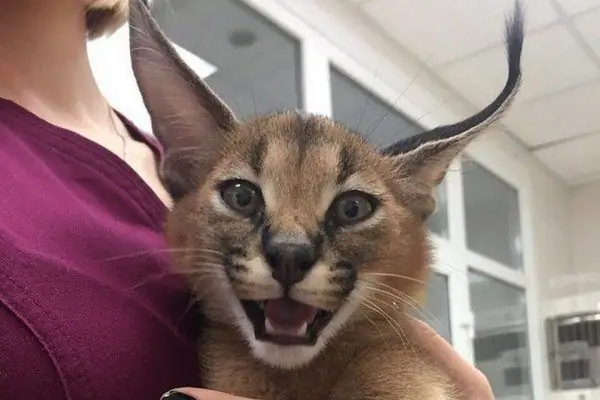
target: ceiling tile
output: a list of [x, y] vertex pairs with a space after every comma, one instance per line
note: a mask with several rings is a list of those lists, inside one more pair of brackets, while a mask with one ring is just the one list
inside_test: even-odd
[[600, 0], [556, 0], [557, 2], [564, 11], [566, 13], [570, 15], [576, 14], [600, 7]]
[[600, 143], [600, 131], [597, 134], [588, 136], [572, 141], [538, 151], [534, 153], [544, 164], [565, 180], [571, 183], [581, 183], [590, 178], [600, 175]]
[[[524, 44], [523, 57], [523, 87], [515, 101], [519, 103], [560, 90], [564, 89], [600, 76], [600, 72], [579, 47], [565, 28], [561, 26], [556, 26], [550, 29], [528, 36]], [[484, 105], [491, 101], [499, 92], [506, 78], [506, 64], [504, 48], [499, 46], [466, 60], [438, 68], [436, 72], [452, 86], [475, 104]]]
[[[372, 0], [360, 7], [375, 20], [396, 40], [420, 59], [431, 65], [438, 65], [467, 55], [502, 42], [504, 29], [504, 20], [506, 13], [511, 11], [515, 0], [453, 0]], [[548, 0], [525, 0], [527, 11], [527, 30], [533, 30], [557, 21], [558, 15]]]
[[[589, 45], [599, 57], [600, 55], [600, 7], [594, 11], [582, 15], [575, 18], [573, 22], [575, 26]], [[599, 4], [600, 0], [598, 0]]]
[[559, 140], [578, 135], [600, 130], [600, 113], [598, 109], [600, 102], [600, 78], [596, 81], [581, 85], [575, 88], [561, 92], [540, 100], [523, 104], [516, 104], [504, 118], [503, 123], [530, 146], [538, 146], [542, 144]]

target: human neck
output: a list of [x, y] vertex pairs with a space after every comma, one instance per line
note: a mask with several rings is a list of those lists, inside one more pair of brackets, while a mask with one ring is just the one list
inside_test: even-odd
[[107, 103], [96, 83], [88, 60], [84, 8], [81, 1], [42, 1], [20, 0], [3, 4], [0, 14], [0, 97], [11, 100], [51, 123], [71, 129], [78, 129], [92, 125], [100, 126], [107, 122]]

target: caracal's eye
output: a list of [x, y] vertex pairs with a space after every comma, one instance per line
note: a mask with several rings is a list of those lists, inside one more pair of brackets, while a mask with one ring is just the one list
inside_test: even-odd
[[333, 217], [337, 225], [340, 226], [356, 224], [366, 220], [372, 216], [378, 206], [378, 202], [376, 198], [366, 193], [359, 191], [351, 191], [339, 195], [334, 201], [331, 208]]
[[223, 182], [219, 186], [220, 195], [225, 204], [233, 210], [244, 216], [249, 217], [260, 211], [263, 207], [263, 201], [260, 189], [250, 182], [243, 180], [236, 179]]

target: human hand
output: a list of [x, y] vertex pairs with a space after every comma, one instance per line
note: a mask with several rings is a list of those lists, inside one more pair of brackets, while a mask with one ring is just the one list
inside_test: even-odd
[[174, 390], [168, 392], [161, 397], [161, 400], [250, 400], [252, 399], [243, 398], [219, 392], [209, 390], [192, 388], [183, 388]]
[[494, 396], [488, 380], [483, 373], [474, 367], [465, 360], [453, 349], [449, 343], [435, 332], [431, 327], [415, 318], [410, 318], [409, 325], [408, 334], [413, 343], [429, 354], [458, 384], [462, 394], [462, 400], [494, 400]]

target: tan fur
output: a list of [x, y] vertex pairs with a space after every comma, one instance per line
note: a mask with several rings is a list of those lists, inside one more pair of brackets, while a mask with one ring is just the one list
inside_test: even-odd
[[126, 22], [128, 9], [129, 0], [90, 0], [86, 5], [86, 24], [89, 38], [94, 39], [106, 35], [112, 34]]
[[275, 400], [318, 399], [347, 400], [352, 399], [371, 400], [447, 400], [454, 399], [457, 392], [450, 381], [417, 349], [407, 343], [392, 329], [386, 328], [386, 321], [375, 318], [372, 323], [378, 324], [378, 329], [368, 322], [359, 322], [345, 330], [310, 366], [299, 370], [277, 370], [266, 366], [251, 356], [237, 335], [226, 327], [212, 326], [200, 345], [201, 358], [204, 362], [203, 377], [209, 388], [255, 399]]
[[[340, 148], [348, 148], [354, 160], [356, 179], [348, 179], [365, 191], [378, 194], [382, 200], [379, 219], [372, 226], [360, 227], [339, 233], [326, 244], [323, 259], [327, 268], [318, 278], [307, 277], [320, 292], [303, 296], [302, 301], [321, 308], [334, 309], [341, 306], [343, 298], [334, 294], [336, 287], [328, 281], [336, 274], [329, 267], [341, 258], [348, 259], [359, 253], [366, 259], [359, 265], [358, 278], [368, 286], [359, 293], [365, 299], [350, 321], [317, 358], [300, 370], [280, 370], [266, 365], [251, 355], [243, 336], [234, 326], [235, 316], [229, 307], [226, 276], [215, 272], [213, 263], [220, 264], [223, 260], [208, 253], [190, 251], [179, 256], [176, 263], [191, 276], [190, 281], [210, 320], [199, 349], [207, 387], [265, 400], [274, 399], [330, 398], [395, 399], [429, 398], [424, 393], [437, 393], [451, 384], [403, 336], [401, 327], [404, 310], [413, 306], [413, 297], [427, 278], [430, 258], [429, 240], [422, 219], [416, 217], [392, 192], [402, 190], [391, 177], [394, 163], [380, 156], [359, 137], [327, 119], [287, 113], [258, 119], [247, 124], [232, 135], [219, 163], [204, 185], [193, 195], [188, 197], [171, 213], [167, 227], [168, 237], [172, 247], [226, 252], [221, 243], [224, 237], [246, 251], [245, 260], [260, 257], [259, 236], [247, 220], [225, 216], [213, 207], [214, 185], [220, 180], [243, 176], [261, 187], [273, 187], [272, 199], [266, 201], [268, 217], [272, 227], [291, 234], [317, 234], [325, 207], [345, 183], [336, 183]], [[238, 274], [232, 282], [235, 294], [244, 298], [260, 298], [271, 290], [264, 281], [252, 280], [252, 272]], [[263, 137], [264, 157], [261, 174], [251, 179], [247, 160]], [[299, 142], [306, 123], [311, 128], [314, 142], [303, 150]], [[366, 392], [358, 395], [358, 388]], [[281, 294], [275, 289], [275, 298]], [[268, 273], [264, 280], [271, 280]]]

